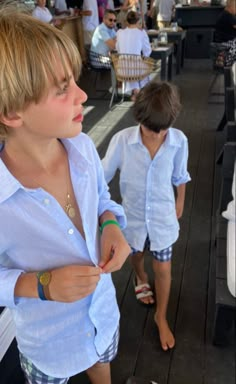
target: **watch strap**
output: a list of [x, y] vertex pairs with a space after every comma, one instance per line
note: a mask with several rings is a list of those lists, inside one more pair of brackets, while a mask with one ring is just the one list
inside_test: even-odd
[[48, 300], [52, 300], [51, 299], [49, 291], [49, 286], [48, 288], [51, 278], [51, 273], [48, 271], [42, 271], [44, 272], [40, 272], [36, 273], [37, 278], [38, 282], [37, 287], [38, 291], [38, 295], [40, 299], [44, 301]]

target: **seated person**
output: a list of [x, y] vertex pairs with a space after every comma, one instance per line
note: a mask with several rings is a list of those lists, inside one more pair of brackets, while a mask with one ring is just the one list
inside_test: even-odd
[[32, 13], [33, 16], [38, 19], [44, 22], [48, 23], [52, 23], [53, 19], [53, 17], [51, 13], [47, 7], [46, 6], [46, 0], [37, 0], [36, 3], [36, 5]]
[[32, 16], [44, 22], [52, 24], [59, 27], [62, 23], [62, 20], [56, 19], [54, 18], [49, 10], [46, 6], [46, 0], [37, 0], [36, 5], [32, 13]]
[[[127, 15], [126, 22], [127, 28], [118, 30], [117, 35], [116, 50], [121, 54], [129, 54], [140, 55], [140, 60], [142, 56], [150, 56], [151, 52], [151, 47], [149, 39], [147, 33], [144, 29], [141, 29], [142, 21], [139, 12], [130, 11]], [[132, 100], [135, 100], [136, 95], [143, 86], [150, 80], [147, 76], [145, 79], [139, 81], [133, 82], [126, 82], [125, 91], [127, 93], [132, 91]]]
[[55, 7], [55, 15], [60, 16], [60, 15], [64, 15], [66, 16], [70, 15], [70, 11], [67, 7], [66, 1], [64, 0], [55, 0], [54, 9]]
[[[91, 43], [91, 47], [90, 50], [95, 53], [102, 55], [110, 61], [109, 56], [109, 52], [115, 49], [116, 39], [116, 32], [115, 27], [116, 19], [116, 15], [115, 11], [111, 10], [106, 10], [103, 18], [103, 22], [99, 25], [96, 28], [93, 35]], [[91, 54], [90, 58], [92, 61], [92, 56]], [[101, 66], [100, 64], [99, 67]]]
[[227, 0], [224, 10], [219, 17], [216, 23], [214, 41], [218, 43], [222, 43], [222, 46], [226, 48], [225, 57], [225, 66], [231, 66], [236, 60], [236, 0]]

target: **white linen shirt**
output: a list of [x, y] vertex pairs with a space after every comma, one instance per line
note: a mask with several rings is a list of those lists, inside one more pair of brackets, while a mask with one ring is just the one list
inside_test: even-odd
[[97, 0], [84, 0], [83, 3], [83, 10], [91, 10], [92, 12], [93, 13], [89, 16], [83, 16], [82, 20], [83, 24], [83, 27], [85, 31], [94, 31], [97, 26], [99, 25], [99, 21], [98, 10]]
[[175, 0], [160, 0], [159, 3], [159, 10], [157, 18], [158, 21], [171, 21], [172, 14], [173, 12], [173, 8], [175, 5]]
[[41, 188], [33, 189], [25, 188], [9, 171], [0, 159], [0, 178], [1, 182], [0, 195], [0, 306], [10, 307], [16, 327], [16, 337], [20, 351], [36, 365], [41, 371], [50, 376], [63, 378], [71, 376], [88, 368], [94, 364], [109, 346], [119, 323], [119, 310], [117, 305], [115, 289], [110, 274], [102, 274], [100, 280], [94, 293], [85, 298], [72, 303], [65, 303], [53, 301], [42, 301], [37, 298], [14, 297], [14, 288], [19, 275], [24, 272], [48, 270], [59, 267], [72, 264], [87, 265], [98, 265], [100, 257], [100, 237], [98, 223], [99, 216], [106, 210], [113, 211], [122, 228], [126, 223], [123, 208], [111, 200], [105, 180], [102, 165], [93, 143], [87, 135], [80, 133], [80, 135], [72, 139], [61, 140], [68, 153], [71, 177], [75, 194], [80, 210], [86, 242], [58, 202], [54, 197]]
[[106, 180], [109, 183], [118, 169], [120, 172], [120, 191], [122, 199], [122, 203], [127, 217], [127, 226], [124, 232], [127, 240], [131, 246], [137, 250], [142, 251], [148, 233], [150, 240], [150, 249], [157, 251], [163, 250], [171, 245], [177, 240], [179, 231], [179, 225], [176, 214], [174, 192], [173, 187], [188, 182], [190, 178], [187, 168], [188, 150], [188, 145], [186, 136], [180, 131], [174, 128], [169, 128], [164, 142], [152, 160], [149, 153], [142, 141], [139, 126], [133, 126], [123, 130], [114, 135], [108, 147], [105, 157], [102, 161]]
[[117, 37], [116, 48], [118, 52], [118, 53], [142, 55], [147, 57], [150, 56], [151, 52], [151, 47], [150, 43], [149, 38], [146, 31], [144, 29], [140, 30], [139, 28], [130, 28], [126, 27], [125, 29], [119, 29], [117, 32]]

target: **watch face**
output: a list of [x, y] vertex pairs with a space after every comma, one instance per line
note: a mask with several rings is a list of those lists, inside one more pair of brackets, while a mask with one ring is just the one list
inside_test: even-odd
[[49, 284], [51, 279], [51, 273], [49, 272], [43, 272], [43, 273], [39, 275], [39, 280], [42, 285], [45, 286]]

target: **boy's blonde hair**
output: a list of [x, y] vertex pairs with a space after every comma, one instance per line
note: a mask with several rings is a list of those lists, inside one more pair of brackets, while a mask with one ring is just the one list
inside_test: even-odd
[[[20, 12], [11, 7], [6, 7], [0, 10], [0, 53], [1, 57], [0, 70], [0, 120], [2, 116], [7, 116], [13, 112], [22, 111], [32, 102], [38, 103], [49, 89], [52, 83], [58, 85], [60, 79], [56, 78], [56, 69], [58, 64], [62, 65], [66, 80], [69, 80], [69, 71], [72, 71], [76, 81], [79, 76], [81, 68], [81, 60], [78, 50], [70, 38], [53, 26], [49, 25], [34, 18], [30, 15], [24, 12]], [[0, 121], [0, 142], [6, 140], [8, 133], [8, 128]]]

